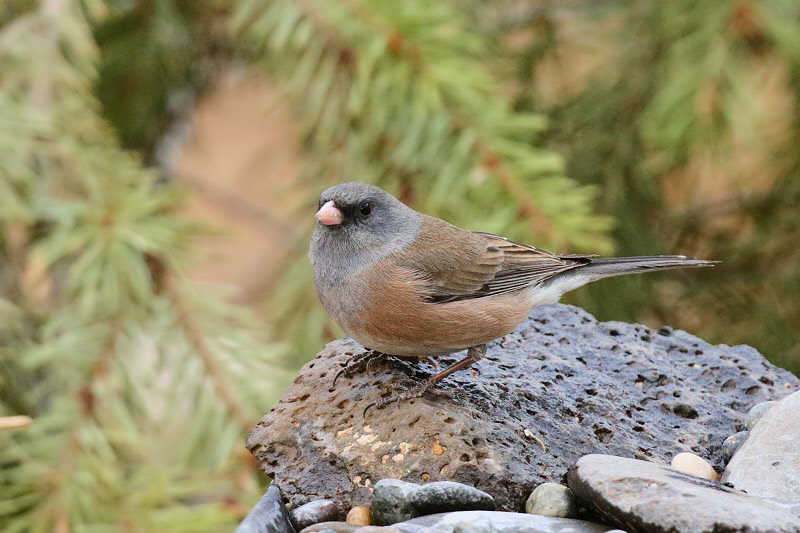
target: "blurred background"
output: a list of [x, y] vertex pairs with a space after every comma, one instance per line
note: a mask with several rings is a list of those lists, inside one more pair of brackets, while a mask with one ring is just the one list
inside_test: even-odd
[[601, 318], [683, 328], [713, 343], [752, 345], [777, 365], [800, 373], [800, 6], [795, 0], [554, 1], [408, 0], [0, 0], [0, 428], [0, 528], [4, 531], [230, 531], [260, 495], [266, 483], [243, 445], [247, 432], [278, 399], [296, 371], [340, 332], [318, 306], [305, 253], [319, 193], [331, 184], [353, 180], [377, 183], [417, 209], [470, 229], [493, 232], [555, 251], [626, 255], [681, 254], [722, 261], [716, 268], [605, 280], [564, 298]]

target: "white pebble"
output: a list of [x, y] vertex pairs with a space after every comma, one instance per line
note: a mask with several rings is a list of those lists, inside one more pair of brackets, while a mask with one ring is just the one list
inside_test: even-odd
[[719, 481], [719, 476], [712, 466], [700, 457], [692, 453], [686, 452], [676, 454], [671, 463], [671, 467], [677, 470], [703, 478], [714, 481]]

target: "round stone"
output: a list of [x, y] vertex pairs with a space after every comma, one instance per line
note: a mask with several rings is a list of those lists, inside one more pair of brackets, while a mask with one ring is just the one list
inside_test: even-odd
[[719, 481], [719, 476], [710, 464], [700, 457], [692, 453], [686, 452], [676, 454], [671, 463], [671, 467], [682, 472], [713, 481]]
[[765, 414], [775, 405], [776, 401], [766, 401], [754, 405], [748, 412], [745, 419], [745, 430], [749, 430], [753, 428], [763, 416]]
[[346, 523], [354, 525], [363, 526], [372, 525], [372, 514], [369, 508], [362, 506], [356, 506], [349, 511], [346, 518]]
[[723, 443], [722, 448], [723, 461], [727, 464], [738, 450], [747, 438], [749, 432], [745, 431], [741, 431], [727, 437]]
[[386, 478], [377, 482], [374, 487], [371, 509], [376, 523], [380, 525], [387, 525], [408, 520], [418, 515], [411, 506], [410, 493], [421, 486], [395, 479]]
[[532, 492], [526, 502], [525, 509], [526, 513], [543, 516], [566, 518], [571, 518], [576, 516], [578, 511], [578, 506], [570, 489], [563, 485], [555, 483], [542, 483]]
[[307, 503], [296, 508], [291, 511], [291, 515], [296, 529], [300, 530], [317, 523], [322, 522], [335, 521], [339, 519], [341, 514], [339, 506], [335, 501], [327, 499], [321, 499]]

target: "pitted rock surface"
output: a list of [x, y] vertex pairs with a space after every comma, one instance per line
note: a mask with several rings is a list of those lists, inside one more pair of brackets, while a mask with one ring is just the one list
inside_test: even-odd
[[[564, 305], [552, 305], [537, 308], [515, 332], [489, 345], [488, 355], [470, 370], [457, 372], [423, 397], [364, 413], [365, 406], [392, 393], [392, 386], [412, 384], [431, 375], [433, 368], [425, 362], [390, 359], [372, 364], [369, 372], [332, 382], [336, 374], [361, 347], [349, 338], [334, 342], [303, 367], [280, 401], [252, 431], [246, 444], [265, 472], [275, 478], [294, 507], [318, 498], [331, 498], [348, 505], [369, 505], [374, 484], [385, 477], [423, 484], [427, 481], [451, 480], [471, 485], [494, 496], [499, 510], [521, 511], [533, 487], [543, 482], [562, 482], [568, 467], [585, 454], [602, 453], [665, 463], [681, 451], [692, 451], [720, 468], [722, 441], [741, 428], [748, 409], [758, 402], [779, 399], [800, 388], [800, 379], [768, 363], [755, 349], [745, 346], [713, 346], [685, 332], [614, 322], [600, 323], [582, 309]], [[461, 353], [438, 359], [440, 369], [463, 357]]]

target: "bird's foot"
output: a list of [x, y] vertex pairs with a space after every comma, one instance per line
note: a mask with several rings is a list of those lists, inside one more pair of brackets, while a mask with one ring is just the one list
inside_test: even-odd
[[368, 410], [373, 406], [377, 409], [381, 409], [396, 401], [398, 402], [419, 397], [424, 394], [445, 378], [457, 371], [468, 367], [475, 362], [480, 360], [486, 354], [486, 344], [473, 347], [469, 349], [465, 358], [416, 385], [402, 392], [388, 396], [368, 405], [364, 410], [363, 414], [365, 417]]
[[334, 388], [338, 379], [342, 376], [349, 378], [357, 374], [369, 370], [369, 364], [376, 360], [386, 356], [386, 354], [370, 349], [358, 356], [350, 358], [342, 369], [335, 375], [333, 382]]
[[394, 402], [400, 402], [420, 397], [433, 388], [439, 380], [434, 380], [433, 378], [429, 378], [416, 385], [403, 391], [392, 394], [386, 398], [382, 398], [377, 401], [370, 404], [364, 409], [363, 414], [365, 418], [368, 410], [373, 407], [380, 410]]

